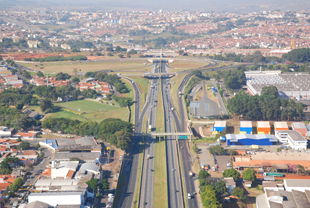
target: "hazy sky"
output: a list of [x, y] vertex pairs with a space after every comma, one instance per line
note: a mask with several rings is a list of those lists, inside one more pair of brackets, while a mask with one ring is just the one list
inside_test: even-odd
[[270, 10], [274, 10], [278, 9], [283, 10], [298, 10], [303, 9], [305, 10], [310, 9], [310, 0], [129, 0], [63, 0], [0, 0], [0, 6], [2, 2], [12, 4], [15, 2], [29, 5], [29, 2], [36, 2], [36, 4], [40, 4], [43, 6], [46, 4], [51, 4], [56, 6], [63, 5], [69, 6], [67, 5], [76, 6], [84, 6], [88, 7], [101, 9], [118, 8], [136, 8], [154, 10], [162, 9], [167, 10], [193, 10], [216, 11], [247, 11]]

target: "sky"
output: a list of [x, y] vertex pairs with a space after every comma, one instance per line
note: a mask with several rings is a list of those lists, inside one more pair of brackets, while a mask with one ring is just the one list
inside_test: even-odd
[[167, 10], [188, 10], [192, 11], [196, 10], [203, 11], [242, 11], [246, 12], [268, 10], [310, 10], [310, 0], [151, 0], [103, 0], [0, 0], [0, 8], [3, 3], [8, 4], [18, 4], [31, 5], [31, 4], [44, 6], [45, 5], [70, 7], [76, 7], [81, 6], [88, 7], [94, 9], [111, 9], [115, 8], [122, 9], [141, 9], [156, 10], [160, 9]]

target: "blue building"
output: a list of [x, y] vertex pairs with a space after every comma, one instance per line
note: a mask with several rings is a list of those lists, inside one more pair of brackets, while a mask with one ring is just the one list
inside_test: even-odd
[[252, 122], [250, 121], [240, 121], [240, 129], [239, 127], [240, 134], [252, 134], [253, 129], [252, 126]]
[[214, 127], [212, 129], [212, 134], [218, 134], [222, 132], [226, 129], [226, 121], [215, 121], [214, 123]]
[[277, 140], [278, 141], [274, 135], [264, 134], [259, 134], [255, 135], [251, 134], [226, 134], [226, 143], [228, 146], [233, 145], [244, 145], [249, 146], [251, 145], [268, 146], [277, 144]]

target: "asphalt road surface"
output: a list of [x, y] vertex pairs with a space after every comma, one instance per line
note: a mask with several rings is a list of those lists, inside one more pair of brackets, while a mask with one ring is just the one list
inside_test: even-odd
[[[124, 173], [125, 177], [126, 182], [124, 187], [123, 194], [119, 203], [118, 207], [126, 207], [130, 208], [132, 206], [136, 185], [138, 171], [139, 159], [140, 142], [141, 138], [139, 137], [135, 137], [132, 144], [131, 148], [130, 148], [128, 156], [124, 157], [124, 162], [125, 162], [123, 175]], [[136, 83], [132, 80], [128, 78], [122, 77], [132, 82], [133, 88], [135, 92], [135, 96], [134, 105], [135, 111], [134, 120], [135, 124], [134, 128], [136, 133], [141, 133], [142, 131], [142, 124], [140, 114], [140, 99], [141, 95], [138, 87]], [[145, 111], [142, 111], [141, 116], [144, 117]]]
[[[166, 136], [166, 151], [167, 173], [168, 196], [168, 208], [179, 208], [184, 207], [183, 200], [181, 181], [179, 169], [178, 159], [176, 147], [176, 139], [172, 136]], [[174, 126], [172, 121], [173, 117], [171, 110], [171, 100], [169, 99], [170, 91], [167, 85], [167, 81], [164, 79], [162, 79], [162, 92], [164, 109], [165, 119], [165, 132], [174, 132], [173, 126]], [[164, 61], [161, 65], [162, 70], [166, 72], [166, 67]]]
[[[147, 208], [152, 208], [153, 204], [154, 176], [154, 166], [155, 146], [155, 142], [153, 138], [148, 136], [149, 137], [145, 137], [145, 144], [144, 146], [145, 148], [143, 166], [142, 177], [142, 181], [140, 195], [140, 207]], [[158, 80], [154, 78], [151, 82], [151, 86], [149, 90], [147, 101], [148, 105], [147, 111], [149, 115], [148, 123], [146, 124], [152, 128], [147, 128], [148, 133], [156, 129], [156, 111], [158, 95]], [[152, 68], [152, 73], [158, 73], [158, 63], [155, 63]]]

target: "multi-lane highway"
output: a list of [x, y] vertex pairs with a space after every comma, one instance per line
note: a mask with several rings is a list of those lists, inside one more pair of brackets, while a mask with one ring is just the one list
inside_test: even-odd
[[[148, 208], [153, 208], [153, 201], [154, 179], [154, 172], [155, 142], [153, 137], [147, 136], [145, 139], [145, 143], [144, 148], [145, 146], [144, 156], [142, 176], [142, 182], [140, 194], [140, 202], [139, 207]], [[156, 130], [156, 112], [158, 92], [158, 79], [153, 79], [150, 86], [147, 101], [149, 104], [147, 109], [148, 115], [148, 120], [147, 124], [148, 126], [147, 131], [150, 132]], [[155, 63], [152, 69], [152, 73], [158, 73], [158, 63]]]
[[[176, 147], [176, 139], [172, 136], [166, 136], [166, 151], [167, 173], [168, 199], [168, 208], [179, 208], [184, 207], [182, 190], [180, 174], [177, 151]], [[173, 116], [172, 113], [173, 112], [172, 107], [170, 96], [170, 90], [167, 79], [162, 79], [161, 88], [162, 86], [162, 93], [164, 109], [165, 125], [165, 132], [174, 132]], [[162, 61], [161, 66], [162, 72], [167, 72], [166, 63]]]

